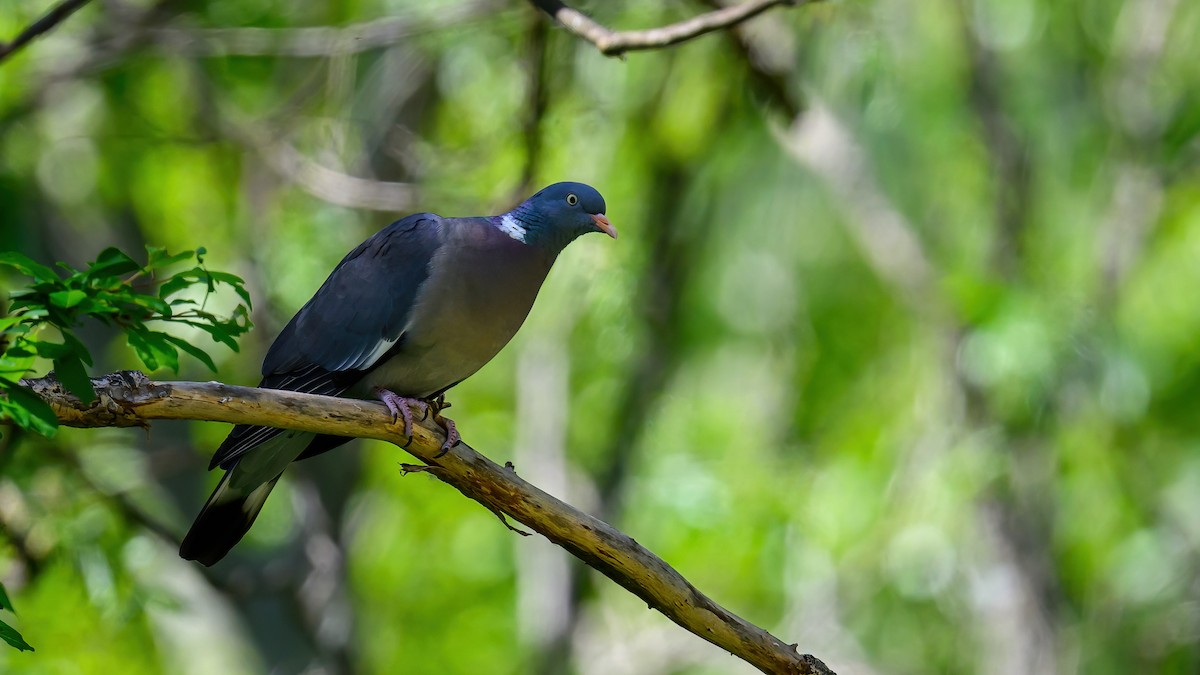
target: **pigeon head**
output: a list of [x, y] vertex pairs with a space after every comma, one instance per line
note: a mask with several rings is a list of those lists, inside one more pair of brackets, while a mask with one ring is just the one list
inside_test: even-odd
[[603, 198], [597, 190], [585, 184], [572, 182], [561, 182], [546, 187], [500, 218], [499, 227], [511, 236], [527, 244], [561, 249], [580, 235], [590, 232], [602, 232], [616, 239], [617, 232], [605, 215], [606, 206]]

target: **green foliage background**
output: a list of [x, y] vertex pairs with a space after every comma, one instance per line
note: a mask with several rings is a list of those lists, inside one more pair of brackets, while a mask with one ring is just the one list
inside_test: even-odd
[[[239, 352], [213, 351], [222, 381], [253, 384], [265, 346], [347, 250], [403, 212], [498, 213], [541, 184], [571, 178], [601, 189], [622, 239], [582, 238], [560, 260], [523, 332], [497, 360], [452, 393], [454, 418], [472, 445], [581, 507], [606, 515], [724, 605], [847, 673], [1006, 672], [1195, 672], [1200, 666], [1200, 301], [1200, 4], [1182, 1], [850, 0], [770, 12], [739, 31], [621, 60], [604, 58], [520, 2], [99, 2], [0, 66], [0, 243], [35, 259], [82, 265], [106, 247], [208, 248], [208, 264], [246, 279], [255, 325]], [[170, 537], [182, 533], [214, 480], [203, 468], [227, 429], [219, 424], [162, 424], [144, 432], [63, 430], [51, 441], [6, 433], [0, 453], [0, 576], [20, 614], [1, 612], [39, 651], [0, 650], [0, 671], [23, 673], [707, 673], [752, 672], [601, 579], [593, 579], [542, 539], [513, 537], [489, 513], [433, 480], [399, 474], [397, 449], [363, 441], [291, 469], [238, 554], [208, 573], [177, 559]], [[339, 26], [388, 18], [411, 28], [384, 46], [327, 40], [323, 55], [296, 55], [300, 26]], [[705, 10], [703, 2], [591, 3], [579, 7], [615, 28], [655, 26]], [[118, 333], [96, 326], [82, 332], [100, 372], [138, 364]], [[46, 8], [28, 0], [0, 0], [0, 36], [12, 36]], [[283, 33], [211, 32], [251, 26]], [[183, 376], [210, 378], [194, 360]]]

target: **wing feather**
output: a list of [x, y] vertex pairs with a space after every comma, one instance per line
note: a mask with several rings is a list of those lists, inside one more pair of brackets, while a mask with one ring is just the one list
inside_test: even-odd
[[441, 217], [425, 213], [407, 217], [382, 230], [359, 246], [342, 260], [313, 297], [284, 328], [269, 350], [263, 364], [263, 375], [282, 374], [315, 365], [332, 372], [369, 369], [399, 340], [410, 317], [420, 287], [429, 278], [429, 265], [442, 241]]
[[[442, 242], [442, 219], [435, 214], [423, 213], [409, 216], [388, 226], [351, 251], [335, 268], [317, 292], [288, 323], [268, 351], [263, 363], [261, 387], [335, 396], [343, 394], [402, 340], [420, 289], [429, 276], [429, 264]], [[282, 433], [280, 429], [237, 424], [215, 453], [209, 467], [230, 468], [247, 452]]]

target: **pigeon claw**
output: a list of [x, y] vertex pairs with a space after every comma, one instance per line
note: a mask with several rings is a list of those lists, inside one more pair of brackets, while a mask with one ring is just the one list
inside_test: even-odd
[[429, 418], [431, 414], [434, 422], [445, 432], [446, 439], [435, 457], [441, 457], [462, 441], [454, 421], [441, 415], [441, 411], [451, 406], [444, 399], [444, 394], [429, 400], [401, 396], [385, 388], [378, 387], [373, 391], [391, 412], [393, 425], [403, 418], [405, 436], [407, 440], [405, 447], [413, 440], [413, 408], [422, 413], [421, 420]]
[[[441, 415], [440, 413], [435, 413], [433, 420], [446, 432], [446, 438], [435, 458], [440, 458], [461, 442], [461, 436], [457, 430], [456, 425], [454, 421]], [[449, 406], [444, 404], [443, 408]]]
[[422, 412], [422, 421], [429, 416], [431, 408], [429, 403], [421, 399], [400, 396], [387, 389], [381, 388], [375, 388], [375, 394], [382, 401], [392, 414], [392, 423], [397, 423], [402, 417], [404, 424], [404, 433], [410, 444], [412, 439], [413, 423], [412, 409], [415, 408]]

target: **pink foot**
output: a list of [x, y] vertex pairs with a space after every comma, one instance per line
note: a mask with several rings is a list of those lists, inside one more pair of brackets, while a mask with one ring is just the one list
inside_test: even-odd
[[411, 443], [413, 418], [411, 410], [414, 408], [422, 412], [422, 419], [429, 415], [430, 408], [429, 404], [421, 399], [400, 396], [386, 389], [377, 387], [375, 393], [393, 415], [393, 424], [401, 418], [404, 422], [404, 433]]
[[377, 387], [374, 392], [393, 414], [393, 423], [402, 418], [404, 422], [404, 433], [411, 443], [413, 418], [412, 409], [420, 411], [424, 420], [432, 411], [434, 422], [445, 431], [446, 439], [435, 457], [441, 457], [462, 441], [454, 421], [441, 415], [440, 411], [451, 406], [444, 401], [444, 396], [440, 396], [436, 399], [429, 401], [423, 399], [400, 396], [385, 388]]
[[461, 436], [457, 430], [456, 425], [454, 421], [441, 415], [440, 413], [435, 413], [434, 420], [446, 432], [446, 439], [442, 445], [440, 450], [434, 458], [444, 456], [448, 451], [461, 442]]

